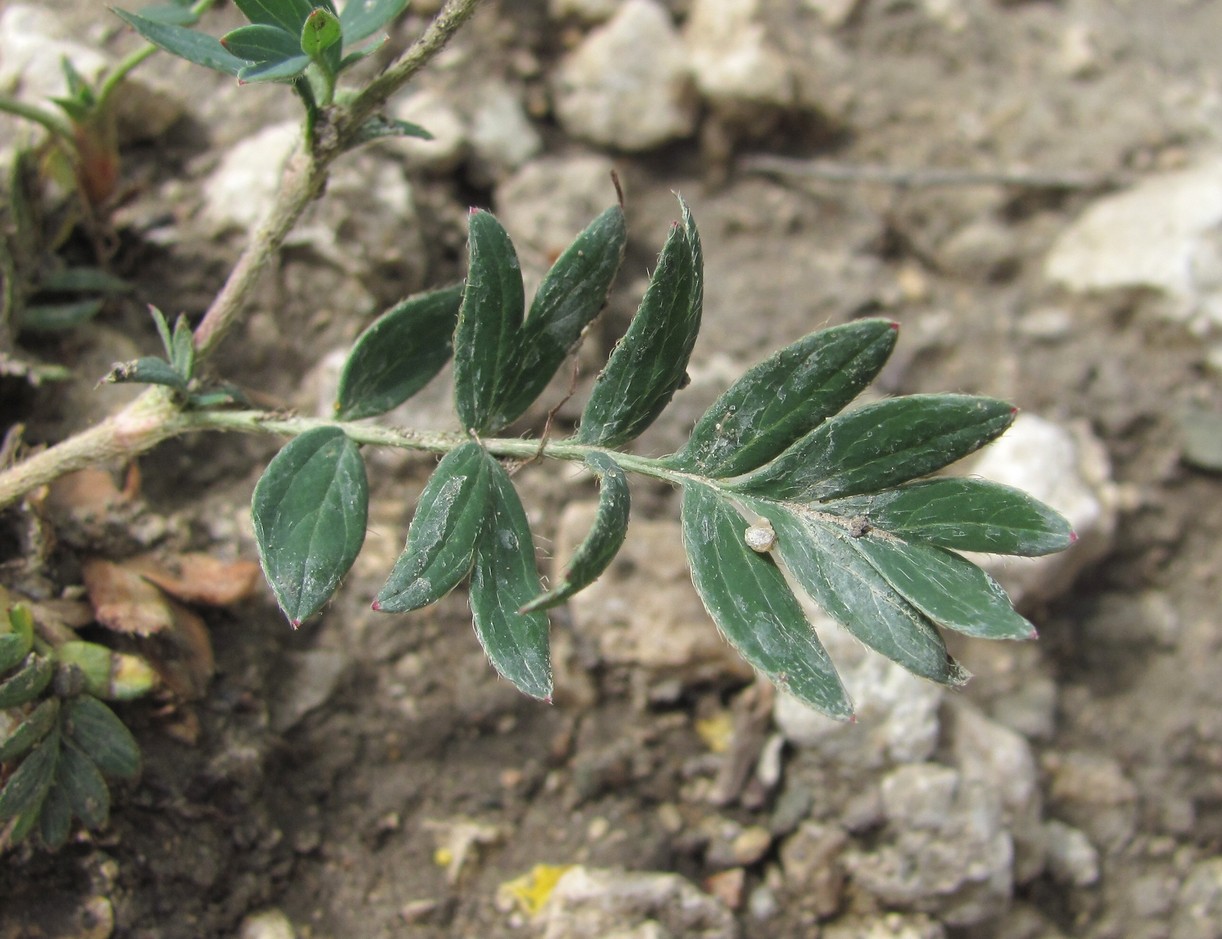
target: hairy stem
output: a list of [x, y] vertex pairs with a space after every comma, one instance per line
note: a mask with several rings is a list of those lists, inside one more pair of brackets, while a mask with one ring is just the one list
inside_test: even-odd
[[[458, 29], [469, 19], [483, 0], [448, 0], [419, 39], [349, 104], [328, 110], [330, 133], [305, 141], [286, 169], [274, 202], [195, 331], [197, 359], [207, 358], [241, 319], [254, 288], [311, 201], [322, 194], [330, 164], [353, 144], [361, 127], [388, 99], [440, 52]], [[26, 493], [69, 472], [110, 459], [131, 459], [162, 441], [191, 430], [203, 429], [196, 415], [178, 411], [163, 389], [152, 389], [103, 422], [0, 472], [0, 508], [10, 505]], [[0, 108], [37, 121], [55, 132], [56, 116], [0, 98]], [[140, 61], [143, 52], [134, 53], [126, 73]]]

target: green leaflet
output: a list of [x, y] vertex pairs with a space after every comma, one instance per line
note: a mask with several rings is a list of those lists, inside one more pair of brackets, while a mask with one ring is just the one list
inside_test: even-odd
[[49, 788], [39, 810], [38, 821], [40, 841], [50, 850], [56, 850], [65, 844], [70, 833], [73, 814], [72, 805], [64, 788], [55, 781]]
[[0, 682], [0, 708], [9, 708], [34, 700], [50, 683], [54, 670], [50, 659], [32, 651], [26, 658], [19, 669]]
[[750, 499], [747, 505], [770, 521], [777, 535], [776, 549], [795, 580], [813, 601], [866, 645], [918, 675], [948, 685], [961, 685], [970, 676], [948, 655], [944, 641], [932, 623], [887, 582], [853, 545], [854, 539], [847, 528], [821, 520], [794, 507], [786, 507], [759, 499]]
[[408, 0], [348, 0], [340, 16], [345, 44], [350, 45], [365, 39], [386, 26], [406, 9]]
[[221, 43], [228, 51], [250, 63], [277, 63], [303, 55], [299, 36], [278, 26], [255, 24], [237, 28], [222, 37]]
[[[61, 788], [73, 813], [88, 829], [96, 829], [105, 825], [109, 817], [110, 800], [108, 786], [95, 764], [80, 750], [69, 741], [61, 741], [61, 749], [56, 770], [55, 788]], [[47, 845], [53, 848], [59, 845]]]
[[536, 597], [522, 608], [523, 613], [555, 607], [594, 582], [607, 568], [623, 545], [629, 521], [630, 497], [627, 479], [621, 467], [609, 455], [595, 451], [586, 458], [587, 465], [601, 480], [599, 505], [592, 529], [576, 550], [560, 583], [550, 590]]
[[507, 232], [490, 213], [473, 211], [469, 224], [469, 271], [455, 335], [455, 389], [457, 410], [465, 428], [480, 433], [496, 432], [518, 418], [540, 394], [602, 307], [622, 259], [625, 237], [623, 212], [617, 206], [604, 212], [580, 234], [548, 272], [532, 304], [529, 318], [523, 319], [524, 297], [519, 262]]
[[40, 740], [44, 738], [56, 725], [59, 713], [59, 699], [52, 697], [41, 702], [17, 727], [12, 730], [8, 737], [0, 741], [0, 763], [9, 762], [21, 756]]
[[10, 819], [18, 819], [17, 825], [10, 836], [10, 843], [18, 843], [36, 821], [55, 775], [60, 747], [60, 736], [58, 730], [54, 730], [39, 743], [12, 773], [0, 791], [0, 828]]
[[235, 5], [252, 24], [258, 24], [275, 26], [295, 36], [300, 34], [307, 18], [316, 6], [335, 12], [333, 4], [326, 0], [316, 3], [311, 0], [235, 0]]
[[460, 307], [454, 340], [454, 376], [456, 408], [464, 429], [482, 434], [504, 426], [499, 409], [499, 392], [516, 366], [517, 340], [524, 313], [524, 292], [518, 258], [506, 231], [490, 213], [474, 210], [469, 216], [469, 264], [466, 286]]
[[745, 520], [724, 496], [700, 484], [690, 484], [684, 488], [682, 519], [685, 546], [695, 585], [704, 605], [722, 633], [746, 661], [764, 673], [775, 684], [816, 709], [841, 720], [852, 717], [852, 705], [827, 654], [773, 559], [749, 549], [744, 540]]
[[336, 427], [311, 429], [288, 443], [273, 459], [256, 486], [252, 502], [252, 514], [262, 567], [282, 609], [295, 627], [327, 602], [353, 563], [363, 543], [367, 518], [368, 496], [365, 469], [357, 445]]
[[867, 319], [815, 332], [782, 349], [746, 373], [714, 403], [696, 425], [686, 446], [666, 461], [670, 466], [716, 478], [735, 476], [762, 466], [844, 407], [872, 381], [893, 350], [898, 326], [887, 320]]
[[299, 55], [292, 58], [278, 61], [251, 64], [241, 70], [237, 76], [240, 83], [271, 82], [287, 82], [299, 77], [310, 64], [310, 58], [304, 55]]
[[162, 385], [184, 393], [188, 390], [188, 382], [169, 362], [158, 357], [148, 356], [130, 362], [117, 365], [102, 380], [108, 383], [141, 383]]
[[947, 477], [917, 482], [891, 490], [830, 501], [819, 505], [819, 510], [848, 518], [861, 517], [872, 525], [908, 541], [918, 541], [958, 550], [1025, 556], [1038, 556], [1062, 550], [1070, 545], [1075, 537], [1067, 521], [1055, 511], [1019, 490], [981, 479]]
[[[300, 50], [313, 59], [319, 59], [333, 49], [338, 53], [338, 45], [342, 37], [341, 19], [324, 9], [315, 9], [307, 18], [300, 35]], [[338, 65], [338, 60], [326, 63], [334, 70]]]
[[224, 73], [236, 76], [248, 65], [247, 61], [234, 55], [224, 48], [216, 38], [184, 27], [160, 22], [116, 9], [115, 13], [139, 33], [146, 40], [164, 50], [196, 64]]
[[850, 542], [900, 595], [935, 623], [966, 635], [991, 639], [1032, 639], [1037, 635], [1032, 624], [1015, 612], [1005, 592], [985, 571], [958, 555], [940, 548], [921, 544], [912, 544], [870, 532]]
[[826, 421], [765, 466], [730, 485], [734, 490], [775, 500], [807, 502], [876, 491], [931, 473], [977, 450], [1000, 435], [1012, 423], [1015, 409], [1005, 402], [975, 396], [936, 394], [893, 398], [869, 404]]
[[550, 701], [552, 686], [548, 617], [542, 612], [520, 613], [521, 608], [541, 591], [535, 560], [533, 541], [523, 507], [506, 472], [493, 457], [486, 455], [491, 487], [491, 506], [483, 531], [477, 543], [470, 589], [470, 601], [477, 635], [495, 670], [529, 696]]
[[490, 466], [493, 462], [476, 442], [468, 442], [453, 450], [442, 459], [425, 486], [409, 528], [405, 549], [374, 603], [374, 609], [389, 612], [407, 612], [438, 601], [460, 583], [472, 570], [476, 543], [484, 528], [491, 505]]
[[420, 390], [442, 369], [452, 353], [452, 340], [462, 295], [462, 284], [406, 298], [377, 318], [357, 339], [341, 372], [336, 405], [337, 417], [342, 420], [353, 420], [384, 413], [398, 406]]
[[581, 233], [552, 266], [539, 287], [518, 337], [514, 368], [507, 372], [498, 393], [498, 424], [503, 427], [517, 418], [537, 399], [562, 363], [578, 343], [585, 329], [600, 314], [622, 262], [626, 238], [625, 222], [622, 208], [615, 206], [604, 211]]
[[80, 695], [66, 702], [63, 709], [64, 736], [89, 757], [97, 766], [104, 776], [115, 779], [130, 780], [138, 776], [141, 768], [141, 755], [137, 742], [128, 729], [107, 705], [91, 695]]
[[686, 368], [700, 325], [703, 295], [703, 262], [699, 235], [686, 203], [681, 199], [682, 224], [675, 224], [659, 256], [659, 261], [637, 313], [624, 337], [615, 347], [605, 368], [598, 376], [582, 417], [577, 439], [582, 443], [613, 448], [636, 437], [654, 421], [686, 379]]

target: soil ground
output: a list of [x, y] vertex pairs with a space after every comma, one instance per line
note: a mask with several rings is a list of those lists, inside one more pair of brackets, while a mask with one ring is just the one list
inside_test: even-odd
[[[1052, 733], [1032, 741], [1048, 779], [1064, 754], [1083, 752], [1115, 762], [1136, 791], [1131, 831], [1101, 848], [1102, 878], [1081, 888], [1044, 875], [1020, 887], [1011, 910], [955, 936], [1169, 936], [1176, 895], [1188, 869], [1222, 851], [1222, 626], [1219, 622], [1222, 510], [1217, 479], [1179, 463], [1176, 407], [1222, 400], [1209, 338], [1159, 316], [1156, 299], [1140, 293], [1085, 299], [1056, 292], [1041, 274], [1050, 242], [1117, 177], [1173, 169], [1217, 148], [1222, 118], [1222, 5], [1206, 2], [910, 3], [869, 0], [826, 36], [839, 57], [837, 92], [850, 95], [828, 134], [766, 129], [728, 158], [714, 129], [644, 155], [613, 155], [625, 183], [632, 240], [626, 272], [646, 269], [682, 191], [701, 225], [707, 266], [706, 321], [692, 371], [745, 366], [816, 327], [875, 312], [900, 321], [903, 335], [885, 390], [995, 394], [1043, 417], [1086, 421], [1103, 442], [1126, 500], [1113, 550], [1066, 594], [1031, 614], [1041, 629], [1028, 669], [1055, 680], [1057, 703]], [[665, 703], [642, 702], [625, 668], [595, 667], [589, 694], [543, 706], [516, 693], [485, 665], [461, 594], [404, 621], [372, 614], [367, 607], [395, 555], [429, 461], [385, 458], [374, 468], [370, 544], [339, 596], [321, 618], [291, 632], [268, 594], [207, 616], [218, 670], [205, 698], [168, 716], [142, 704], [122, 708], [146, 754], [141, 783], [119, 795], [109, 831], [48, 856], [16, 853], [0, 864], [0, 937], [100, 935], [146, 939], [233, 937], [248, 913], [278, 906], [304, 937], [522, 936], [531, 930], [496, 904], [497, 886], [544, 862], [676, 871], [700, 883], [708, 874], [701, 823], [716, 814], [767, 827], [775, 805], [719, 809], [691, 796], [716, 770], [695, 720], [728, 704], [743, 686], [740, 676], [702, 684]], [[292, 113], [286, 94], [216, 82], [166, 138], [132, 148], [128, 170], [144, 189], [142, 217], [175, 217], [174, 236], [154, 243], [132, 227], [116, 262], [147, 303], [198, 314], [241, 245], [194, 230], [189, 206], [226, 145]], [[355, 335], [371, 310], [351, 311], [341, 295], [351, 280], [303, 247], [292, 248], [262, 289], [251, 328], [217, 359], [224, 374], [278, 404], [311, 407], [319, 360]], [[206, 438], [172, 442], [140, 461], [149, 514], [163, 519], [166, 545], [254, 557], [246, 515], [251, 489], [276, 442]], [[488, 181], [463, 163], [451, 173], [411, 176], [421, 255], [363, 285], [378, 302], [461, 273], [464, 207], [493, 201]], [[509, 76], [534, 95], [574, 34], [536, 2], [491, 4], [456, 42], [464, 82]], [[137, 302], [38, 352], [82, 371], [80, 389], [6, 390], [2, 417], [49, 439], [101, 396], [82, 362], [128, 358], [114, 340], [150, 351], [155, 340]], [[831, 159], [843, 165], [1096, 174], [1099, 188], [798, 182], [751, 173], [739, 160], [745, 151]], [[547, 545], [565, 501], [591, 492], [551, 468], [531, 468], [524, 481], [534, 529]], [[744, 936], [817, 936], [817, 917], [795, 897], [764, 922], [739, 909]], [[963, 694], [988, 707], [1008, 688], [989, 650], [962, 651], [979, 676]], [[837, 769], [792, 755], [785, 773], [836, 791]], [[635, 493], [640, 517], [674, 518], [672, 494], [643, 484]], [[581, 150], [545, 112], [536, 120], [548, 155]], [[599, 341], [609, 345], [632, 309], [624, 277]], [[63, 4], [86, 34], [97, 34], [101, 8]], [[85, 925], [100, 896], [114, 909], [113, 932]], [[454, 878], [437, 862], [467, 839], [472, 853]], [[641, 446], [661, 451], [683, 432], [678, 417]], [[199, 72], [157, 60], [148, 67], [205, 87]], [[776, 4], [791, 11], [795, 35], [819, 22], [801, 4]], [[185, 709], [199, 722], [195, 740], [166, 730]], [[748, 866], [746, 892], [766, 878], [775, 853]], [[356, 232], [364, 221], [338, 205], [332, 218]], [[851, 889], [823, 926], [857, 910]], [[410, 17], [391, 42], [401, 43], [421, 21]], [[369, 158], [394, 164], [393, 144]]]

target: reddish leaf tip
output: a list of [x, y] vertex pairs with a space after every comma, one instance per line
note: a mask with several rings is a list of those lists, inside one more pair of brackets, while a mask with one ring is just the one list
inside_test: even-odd
[[895, 321], [890, 321], [889, 326], [893, 331], [897, 331], [901, 328], [899, 322]]
[[470, 206], [469, 209], [469, 215], [474, 215], [478, 214], [481, 210], [478, 206]]
[[1010, 410], [1011, 415], [1017, 415], [1020, 409], [1016, 406], [1012, 406]]
[[1038, 632], [1033, 626], [1030, 630], [1026, 637], [1026, 639], [1033, 641], [1039, 638]]
[[291, 619], [290, 622], [291, 627], [295, 630], [299, 628], [302, 623], [302, 619]]
[[1071, 544], [1076, 543], [1079, 539], [1079, 534], [1075, 531], [1071, 530], [1069, 534], [1069, 539]]
[[852, 724], [857, 724], [857, 716], [854, 712], [847, 717], [847, 723]]
[[371, 610], [378, 612], [382, 611], [382, 606], [379, 601], [375, 600], [371, 603]]
[[552, 694], [548, 694], [543, 700], [544, 704], [551, 705], [554, 704]]

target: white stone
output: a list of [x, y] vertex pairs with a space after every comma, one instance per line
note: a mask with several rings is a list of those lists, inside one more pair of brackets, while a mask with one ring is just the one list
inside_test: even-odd
[[1080, 888], [1089, 886], [1097, 882], [1100, 874], [1099, 853], [1083, 832], [1060, 821], [1054, 819], [1047, 822], [1045, 826], [1049, 871], [1054, 879], [1060, 883], [1072, 885]]
[[1061, 513], [1070, 523], [1079, 540], [1065, 551], [1037, 558], [1017, 558], [988, 555], [971, 558], [1001, 582], [1016, 605], [1029, 605], [1053, 598], [1068, 588], [1081, 570], [1103, 557], [1110, 550], [1117, 522], [1120, 496], [1111, 478], [1110, 462], [1102, 444], [1083, 423], [1066, 427], [1032, 414], [1020, 414], [1007, 432], [963, 468], [963, 472], [1020, 489]]
[[1050, 280], [1074, 291], [1087, 292], [1129, 288], [1149, 288], [1160, 292], [1169, 300], [1164, 311], [1201, 329], [1222, 326], [1222, 156], [1215, 156], [1183, 171], [1154, 176], [1121, 193], [1106, 196], [1093, 203], [1055, 242], [1046, 258], [1045, 273]]
[[696, 84], [702, 95], [716, 106], [750, 104], [783, 107], [793, 104], [795, 95], [795, 79], [784, 50], [769, 40], [763, 19], [762, 0], [694, 0], [683, 34]]
[[202, 217], [216, 235], [231, 230], [248, 231], [260, 222], [270, 205], [277, 190], [287, 160], [301, 142], [300, 125], [296, 120], [268, 126], [230, 149], [204, 184]]
[[611, 21], [591, 32], [575, 50], [566, 56], [554, 73], [552, 82], [557, 118], [569, 134], [604, 147], [627, 151], [644, 151], [691, 134], [697, 118], [686, 51], [665, 9], [652, 0], [626, 0]]
[[519, 93], [502, 85], [486, 85], [475, 95], [476, 105], [472, 115], [470, 133], [471, 147], [479, 175], [491, 182], [500, 180], [535, 156], [542, 148], [542, 140], [527, 115]]
[[916, 676], [864, 646], [818, 608], [807, 604], [804, 608], [835, 665], [856, 709], [855, 723], [837, 722], [784, 693], [776, 694], [773, 717], [781, 733], [795, 746], [817, 750], [827, 761], [862, 769], [928, 760], [937, 743], [939, 730], [938, 708], [944, 693], [943, 687]]
[[[596, 936], [644, 937], [671, 936], [687, 939], [736, 939], [738, 930], [731, 912], [715, 898], [702, 892], [682, 877], [673, 873], [639, 872], [578, 866], [570, 869], [560, 878], [541, 911], [537, 920], [543, 939], [589, 939]], [[641, 931], [653, 923], [662, 931]]]
[[241, 922], [238, 932], [238, 939], [295, 939], [296, 934], [292, 923], [282, 911], [275, 907], [246, 916]]
[[858, 7], [860, 0], [803, 0], [803, 5], [817, 14], [827, 26], [835, 28], [845, 24]]
[[622, 0], [550, 0], [549, 7], [549, 13], [555, 19], [562, 19], [573, 18], [585, 23], [592, 24], [605, 22], [614, 15]]
[[394, 141], [394, 149], [403, 156], [408, 165], [440, 173], [454, 170], [466, 155], [468, 144], [468, 132], [467, 123], [456, 108], [442, 95], [431, 89], [424, 88], [410, 95], [395, 100], [391, 105], [393, 117], [419, 125], [432, 134], [433, 139], [405, 138]]

